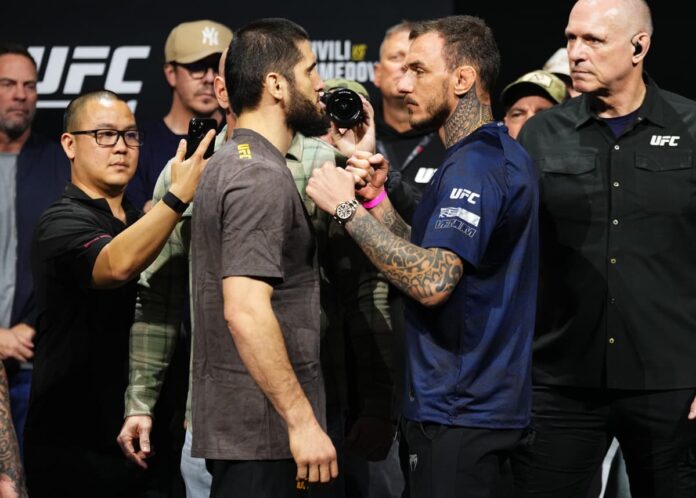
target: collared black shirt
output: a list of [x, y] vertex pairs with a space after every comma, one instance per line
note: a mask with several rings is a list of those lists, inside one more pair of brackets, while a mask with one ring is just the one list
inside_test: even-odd
[[696, 102], [659, 89], [646, 74], [647, 94], [634, 123], [619, 137], [590, 109], [588, 96], [578, 97], [533, 117], [524, 127], [518, 139], [535, 161], [540, 174], [541, 270], [540, 294], [534, 362], [535, 383], [545, 384], [628, 389], [667, 389], [696, 387]]
[[127, 225], [114, 217], [105, 199], [92, 199], [73, 184], [68, 184], [62, 197], [44, 212], [38, 223], [33, 239], [32, 262], [38, 311], [33, 380], [25, 432], [28, 444], [58, 444], [119, 451], [115, 441], [120, 429], [124, 410], [124, 393], [127, 385], [129, 331], [133, 320], [136, 286], [135, 280], [115, 289], [99, 290], [91, 288], [93, 266], [99, 253], [111, 239], [137, 220], [139, 214], [125, 201]]

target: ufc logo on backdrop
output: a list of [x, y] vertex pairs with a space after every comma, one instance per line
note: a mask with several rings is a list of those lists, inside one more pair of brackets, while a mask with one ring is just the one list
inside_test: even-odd
[[473, 192], [469, 189], [457, 188], [453, 188], [453, 189], [450, 195], [450, 199], [459, 199], [468, 198], [467, 202], [471, 204], [476, 204], [476, 199], [480, 197], [480, 194]]
[[651, 138], [650, 144], [654, 146], [663, 146], [668, 145], [672, 147], [678, 146], [677, 142], [680, 138], [680, 136], [667, 136], [653, 135]]
[[[86, 78], [94, 78], [101, 79], [103, 87], [124, 96], [139, 94], [142, 88], [142, 80], [125, 80], [126, 71], [131, 60], [149, 58], [151, 46], [122, 46], [118, 47], [102, 46], [77, 46], [73, 48], [66, 46], [33, 46], [28, 48], [39, 69], [43, 68], [43, 76], [37, 84], [38, 97], [37, 108], [65, 108], [73, 97], [83, 92]], [[134, 112], [137, 105], [137, 99], [130, 99], [127, 104]]]

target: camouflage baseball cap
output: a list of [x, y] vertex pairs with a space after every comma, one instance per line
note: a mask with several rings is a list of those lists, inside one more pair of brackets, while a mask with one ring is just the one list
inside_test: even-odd
[[228, 46], [232, 39], [232, 31], [222, 24], [209, 20], [202, 20], [182, 23], [173, 28], [167, 38], [165, 45], [165, 61], [185, 64], [194, 62], [215, 54], [221, 54]]
[[369, 101], [370, 97], [369, 93], [365, 87], [361, 84], [357, 82], [352, 80], [342, 79], [329, 79], [324, 81], [324, 91], [330, 91], [336, 88], [347, 88], [355, 92], [364, 97]]
[[566, 85], [562, 80], [550, 72], [542, 70], [537, 70], [525, 74], [505, 87], [501, 93], [500, 98], [502, 103], [506, 109], [516, 102], [520, 98], [529, 95], [540, 95], [548, 99], [557, 104], [564, 102], [568, 96]]

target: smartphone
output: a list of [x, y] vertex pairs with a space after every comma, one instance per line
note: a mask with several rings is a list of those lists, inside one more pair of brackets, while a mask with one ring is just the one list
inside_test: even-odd
[[[204, 118], [194, 117], [190, 120], [188, 129], [186, 158], [189, 158], [195, 152], [203, 138], [205, 137], [209, 130], [216, 130], [218, 125], [217, 121], [212, 118]], [[214, 152], [214, 140], [210, 142], [210, 143], [204, 155], [205, 159], [209, 158]]]

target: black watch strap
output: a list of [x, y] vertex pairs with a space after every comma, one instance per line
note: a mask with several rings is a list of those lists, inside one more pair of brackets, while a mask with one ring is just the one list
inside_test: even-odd
[[162, 201], [169, 207], [177, 213], [181, 215], [185, 212], [189, 205], [189, 204], [184, 202], [171, 192], [171, 191], [167, 191], [163, 197], [162, 196]]

